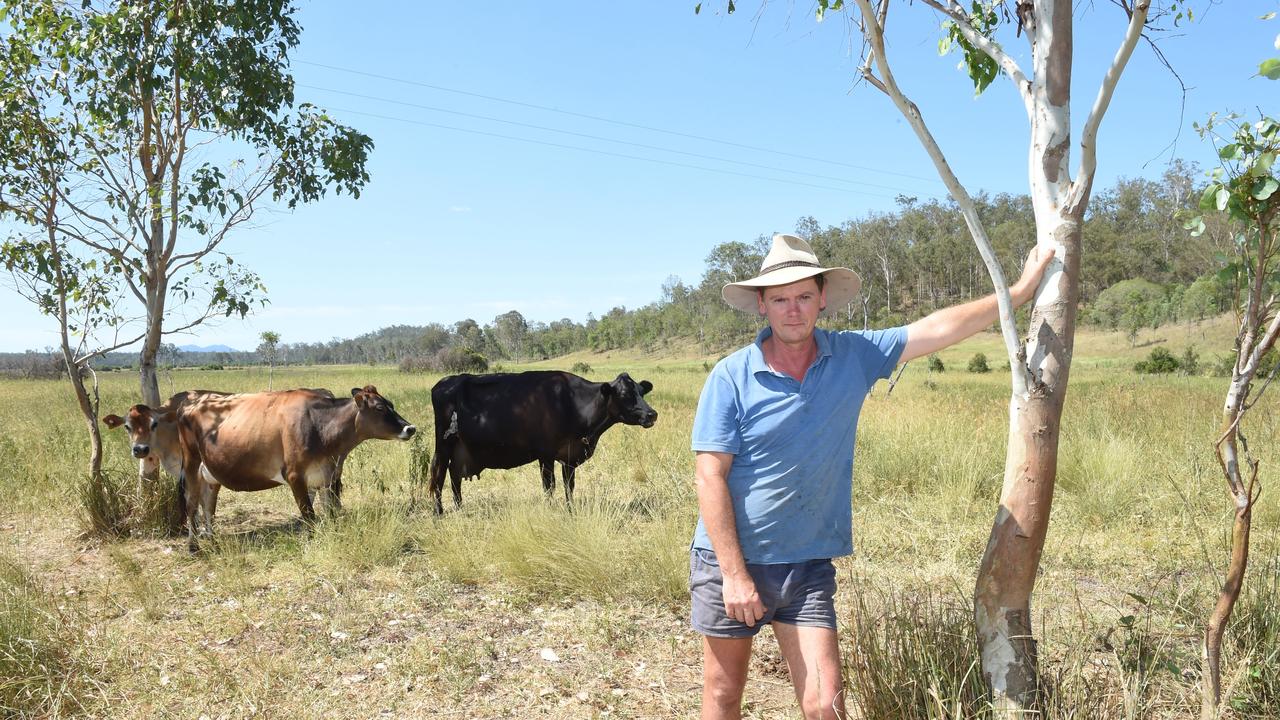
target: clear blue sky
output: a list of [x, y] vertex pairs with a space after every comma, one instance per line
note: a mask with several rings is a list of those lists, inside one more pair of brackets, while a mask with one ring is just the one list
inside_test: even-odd
[[[179, 344], [222, 344], [252, 350], [262, 330], [277, 330], [285, 343], [353, 336], [392, 324], [450, 323], [470, 316], [482, 324], [513, 308], [532, 320], [583, 319], [616, 306], [637, 307], [656, 300], [667, 276], [698, 282], [708, 250], [719, 243], [794, 229], [797, 219], [810, 214], [825, 226], [893, 206], [896, 193], [938, 197], [943, 189], [923, 151], [888, 99], [866, 85], [854, 86], [859, 50], [844, 13], [815, 24], [808, 2], [769, 3], [760, 18], [749, 0], [732, 17], [717, 13], [711, 1], [695, 17], [692, 0], [644, 3], [317, 2], [303, 4], [299, 17], [305, 31], [294, 57], [299, 101], [314, 102], [374, 138], [370, 184], [359, 200], [333, 196], [292, 213], [275, 212], [222, 246], [262, 275], [272, 303], [245, 321], [228, 320], [170, 340]], [[1197, 22], [1159, 41], [1190, 90], [1181, 119], [1178, 85], [1145, 45], [1138, 47], [1101, 131], [1097, 190], [1123, 175], [1157, 177], [1171, 154], [1209, 164], [1213, 155], [1190, 128], [1210, 111], [1263, 109], [1275, 114], [1280, 84], [1252, 77], [1272, 48], [1280, 22], [1256, 19], [1278, 5], [1274, 0], [1231, 0], [1203, 11]], [[959, 175], [971, 191], [1026, 193], [1027, 131], [1021, 104], [1003, 76], [978, 100], [953, 55], [938, 57], [939, 18], [920, 4], [894, 6], [890, 53], [899, 81], [916, 100]], [[1079, 3], [1073, 104], [1077, 131], [1124, 30], [1123, 14], [1109, 2]], [[0, 289], [0, 352], [54, 345], [53, 325], [5, 286]], [[1030, 64], [1024, 40], [1006, 42], [1026, 69]]]

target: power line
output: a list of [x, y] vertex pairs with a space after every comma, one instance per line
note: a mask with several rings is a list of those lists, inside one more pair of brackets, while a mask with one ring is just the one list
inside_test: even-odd
[[850, 189], [826, 186], [793, 180], [765, 176], [670, 161], [557, 143], [435, 123], [344, 108], [329, 108], [335, 111], [447, 130], [583, 152], [709, 172], [776, 182], [838, 192], [862, 195], [872, 197], [893, 199], [893, 196]]
[[500, 118], [454, 110], [387, 98], [299, 83], [299, 87], [431, 111], [567, 135], [571, 136], [714, 161], [734, 164], [777, 172], [781, 172], [839, 182], [907, 193], [922, 194], [911, 189], [800, 171], [720, 157], [611, 138]]
[[528, 108], [660, 133], [751, 150], [878, 173], [897, 176], [929, 182], [942, 182], [937, 178], [926, 177], [854, 164], [823, 158], [793, 153], [660, 128], [624, 121], [493, 96], [401, 78], [304, 60], [295, 60], [302, 64], [414, 86]]

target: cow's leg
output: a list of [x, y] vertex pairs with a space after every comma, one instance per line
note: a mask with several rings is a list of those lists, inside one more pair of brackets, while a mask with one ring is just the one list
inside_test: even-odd
[[462, 501], [462, 495], [461, 490], [463, 477], [457, 466], [451, 463], [449, 467], [449, 473], [451, 484], [451, 488], [455, 504], [455, 508], [460, 508]]
[[562, 463], [561, 466], [563, 483], [567, 506], [572, 510], [573, 493], [575, 485], [576, 466], [569, 463]]
[[218, 495], [221, 485], [210, 483], [202, 480], [200, 483], [201, 489], [201, 514], [203, 518], [203, 529], [202, 534], [208, 537], [212, 537], [213, 533], [213, 519], [215, 515]]
[[203, 481], [199, 474], [200, 462], [197, 456], [193, 462], [186, 462], [179, 475], [178, 483], [180, 508], [185, 519], [188, 532], [188, 548], [191, 553], [199, 552], [199, 547], [197, 539], [198, 529], [198, 521], [197, 516], [203, 506]]
[[555, 460], [539, 460], [540, 469], [542, 484], [545, 496], [549, 501], [552, 496], [555, 486]]
[[331, 514], [335, 514], [341, 510], [342, 476], [346, 455], [342, 455], [337, 459], [334, 471], [333, 479], [331, 484], [332, 490], [332, 499]]
[[323, 467], [325, 475], [317, 492], [321, 499], [328, 518], [336, 517], [340, 508], [340, 501], [339, 497], [341, 490], [341, 460], [336, 460], [332, 463]]
[[314, 508], [311, 496], [306, 485], [305, 477], [303, 473], [290, 469], [287, 474], [286, 479], [292, 491], [304, 522], [310, 524], [314, 522], [315, 518]]
[[[429, 491], [434, 503], [435, 514], [439, 515], [443, 514], [441, 497], [443, 488], [445, 472], [449, 465], [449, 459], [452, 455], [452, 447], [443, 447], [443, 443], [437, 442], [437, 451], [432, 460], [430, 472]], [[455, 493], [455, 502], [460, 504], [460, 497]]]

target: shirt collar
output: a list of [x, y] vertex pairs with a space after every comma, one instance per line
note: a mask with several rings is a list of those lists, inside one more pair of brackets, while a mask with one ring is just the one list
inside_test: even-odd
[[[772, 328], [766, 324], [758, 333], [747, 354], [748, 368], [752, 373], [764, 371], [772, 372], [764, 360], [762, 346], [763, 341], [772, 335]], [[827, 331], [815, 327], [814, 336], [817, 347], [817, 354], [814, 361], [815, 366], [822, 358], [831, 356], [830, 342]]]

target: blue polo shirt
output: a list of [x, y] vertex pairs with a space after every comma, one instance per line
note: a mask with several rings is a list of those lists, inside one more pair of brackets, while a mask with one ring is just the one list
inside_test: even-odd
[[[768, 368], [760, 344], [773, 332], [766, 326], [752, 344], [721, 360], [707, 378], [699, 402], [692, 431], [692, 450], [734, 454], [728, 481], [740, 544], [747, 562], [761, 564], [793, 563], [852, 554], [852, 520], [851, 497], [855, 429], [863, 400], [878, 379], [890, 377], [908, 338], [905, 326], [879, 331], [814, 331], [818, 353], [802, 382]], [[692, 544], [694, 548], [713, 549], [700, 517]]]

